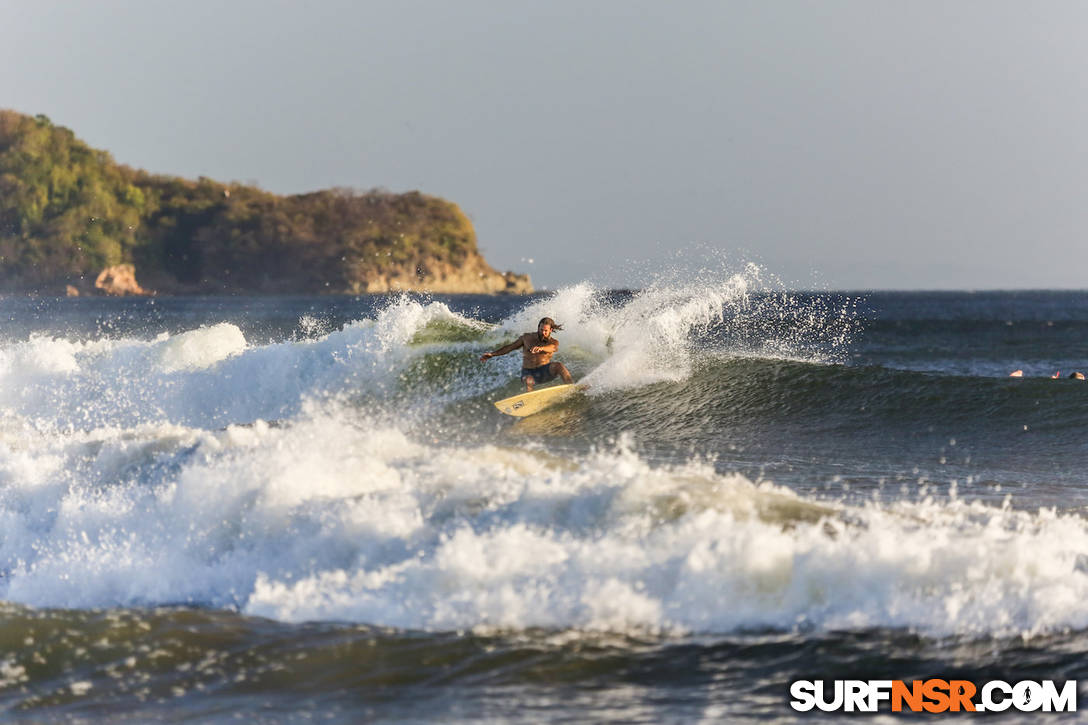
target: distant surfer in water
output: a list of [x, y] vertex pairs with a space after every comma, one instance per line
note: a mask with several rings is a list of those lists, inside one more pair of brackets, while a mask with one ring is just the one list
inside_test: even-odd
[[549, 317], [544, 317], [539, 321], [537, 331], [523, 334], [518, 339], [491, 352], [484, 353], [479, 360], [486, 361], [492, 357], [504, 355], [519, 348], [523, 348], [523, 359], [521, 377], [528, 391], [532, 391], [535, 384], [548, 382], [558, 376], [562, 377], [563, 381], [569, 384], [573, 382], [571, 374], [562, 363], [550, 361], [558, 348], [558, 340], [550, 336], [554, 330], [561, 330], [562, 326], [557, 324]]
[[[1080, 372], [1073, 372], [1068, 375], [1068, 378], [1072, 379], [1085, 380], [1086, 378], [1085, 374]], [[1010, 377], [1023, 378], [1023, 371], [1021, 368], [1010, 373]], [[1052, 379], [1060, 379], [1061, 377], [1060, 371], [1056, 371], [1053, 375], [1049, 376]]]

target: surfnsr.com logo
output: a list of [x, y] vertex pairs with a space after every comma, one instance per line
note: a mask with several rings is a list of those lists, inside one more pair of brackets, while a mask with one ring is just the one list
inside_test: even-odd
[[794, 710], [804, 712], [816, 709], [826, 712], [877, 712], [882, 710], [894, 712], [1003, 712], [1011, 709], [1022, 712], [1075, 712], [1077, 708], [1077, 680], [1066, 680], [1059, 688], [1053, 680], [1008, 682], [997, 680], [988, 681], [979, 686], [968, 680], [927, 679], [907, 682], [900, 680], [837, 680], [830, 682], [819, 680], [797, 680], [790, 685], [791, 706]]

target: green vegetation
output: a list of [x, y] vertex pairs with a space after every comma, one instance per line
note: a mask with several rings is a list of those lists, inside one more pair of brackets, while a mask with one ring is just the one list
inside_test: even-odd
[[415, 192], [399, 194], [377, 191], [362, 193], [336, 189], [283, 197], [247, 185], [155, 175], [115, 163], [108, 153], [90, 148], [67, 129], [53, 124], [47, 118], [0, 110], [0, 291], [35, 290], [53, 293], [68, 283], [86, 290], [103, 268], [121, 263], [134, 263], [142, 285], [165, 292], [215, 293], [232, 292], [363, 292], [377, 280], [398, 278], [408, 287], [470, 265], [498, 275], [479, 258], [473, 225], [455, 204]]

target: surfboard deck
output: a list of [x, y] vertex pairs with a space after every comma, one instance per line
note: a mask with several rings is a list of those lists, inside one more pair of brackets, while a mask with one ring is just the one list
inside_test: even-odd
[[537, 389], [531, 392], [525, 392], [494, 402], [495, 407], [501, 412], [516, 417], [524, 417], [539, 412], [560, 402], [586, 389], [587, 386], [578, 384], [562, 384], [554, 386]]

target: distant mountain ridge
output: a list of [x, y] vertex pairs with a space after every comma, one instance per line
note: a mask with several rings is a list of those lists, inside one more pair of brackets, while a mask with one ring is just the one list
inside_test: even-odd
[[284, 197], [240, 183], [221, 183], [202, 177], [196, 181], [150, 173], [116, 163], [108, 153], [90, 148], [69, 130], [46, 119], [0, 109], [0, 291], [54, 294], [94, 292], [96, 279], [125, 277], [126, 265], [133, 265], [141, 287], [167, 294], [361, 293], [411, 290], [453, 293], [531, 293], [529, 276], [495, 271], [479, 253], [473, 224], [455, 203], [414, 192], [398, 194], [377, 190], [362, 193], [338, 188]]

